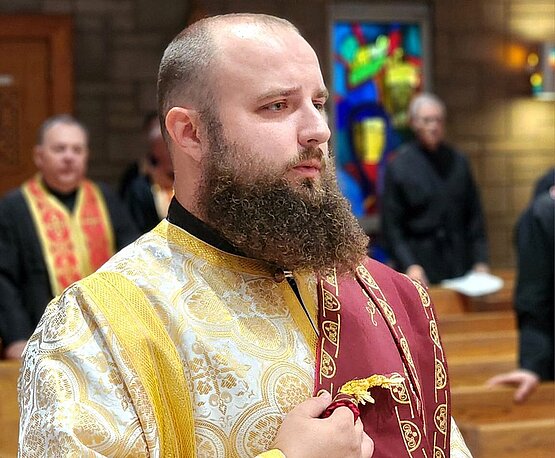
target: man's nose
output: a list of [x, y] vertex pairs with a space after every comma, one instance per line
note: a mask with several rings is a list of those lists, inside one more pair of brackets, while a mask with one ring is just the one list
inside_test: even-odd
[[79, 154], [71, 148], [69, 147], [67, 148], [65, 148], [63, 152], [63, 159], [67, 162], [73, 161], [77, 156]]
[[327, 120], [326, 114], [312, 105], [306, 109], [302, 116], [298, 137], [298, 141], [301, 147], [306, 148], [310, 147], [314, 148], [327, 142], [331, 135]]

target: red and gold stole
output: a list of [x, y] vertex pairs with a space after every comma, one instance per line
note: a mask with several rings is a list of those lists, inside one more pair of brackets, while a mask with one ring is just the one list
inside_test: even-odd
[[48, 272], [53, 295], [58, 295], [70, 284], [92, 273], [111, 257], [114, 252], [114, 237], [112, 227], [102, 194], [93, 182], [85, 180], [77, 192], [75, 208], [72, 214], [55, 198], [48, 193], [37, 175], [23, 184], [23, 194], [30, 209], [39, 238]]
[[426, 291], [422, 286], [378, 263], [369, 259], [357, 268], [356, 276], [337, 279], [335, 275], [318, 279], [319, 319], [319, 335], [315, 384], [315, 394], [324, 389], [336, 396], [342, 385], [352, 380], [365, 379], [375, 374], [404, 379], [401, 383], [371, 389], [371, 396], [376, 402], [358, 405], [366, 433], [375, 441], [375, 456], [398, 458], [402, 456], [436, 458], [448, 457], [450, 448], [450, 396], [445, 356], [439, 337], [433, 307]]

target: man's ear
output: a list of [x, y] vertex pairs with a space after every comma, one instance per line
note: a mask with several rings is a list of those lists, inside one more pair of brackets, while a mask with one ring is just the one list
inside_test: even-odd
[[173, 107], [167, 113], [165, 119], [165, 126], [174, 143], [177, 147], [185, 152], [198, 162], [201, 160], [201, 150], [200, 141], [198, 133], [199, 125], [199, 115], [196, 110], [180, 107]]
[[40, 169], [40, 168], [42, 164], [42, 146], [40, 145], [35, 145], [33, 149], [33, 160], [36, 167]]

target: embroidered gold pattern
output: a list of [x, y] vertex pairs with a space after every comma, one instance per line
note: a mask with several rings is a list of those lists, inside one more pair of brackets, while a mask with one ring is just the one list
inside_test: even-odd
[[[275, 437], [277, 426], [287, 411], [310, 396], [313, 384], [315, 350], [292, 316], [292, 308], [298, 306], [298, 301], [287, 302], [281, 288], [260, 265], [221, 253], [174, 227], [171, 240], [165, 239], [169, 226], [165, 222], [158, 231], [147, 234], [133, 245], [133, 256], [140, 261], [131, 268], [124, 251], [111, 259], [103, 269], [122, 272], [146, 292], [184, 362], [185, 375], [190, 386], [194, 412], [197, 455], [202, 458], [237, 458], [255, 455], [269, 446]], [[41, 325], [28, 344], [34, 359], [28, 359], [22, 373], [22, 448], [36, 451], [39, 456], [88, 456], [92, 451], [104, 455], [160, 458], [155, 420], [148, 413], [148, 402], [126, 360], [120, 355], [117, 341], [100, 316], [95, 322], [82, 315], [80, 289], [71, 287], [61, 300], [49, 306], [43, 319], [57, 324], [52, 327]], [[57, 384], [43, 382], [36, 391], [26, 388], [42, 370]], [[58, 366], [76, 381], [68, 384], [52, 370]], [[313, 296], [312, 302], [316, 303], [316, 284], [302, 286], [302, 291]], [[50, 447], [48, 437], [60, 437], [58, 449]], [[146, 422], [139, 422], [136, 412], [142, 412]], [[62, 355], [70, 348], [72, 362]], [[50, 417], [39, 406], [49, 407]], [[78, 424], [76, 413], [84, 417]], [[169, 268], [177, 263], [182, 269]]]
[[446, 434], [447, 422], [447, 408], [446, 404], [440, 404], [436, 409], [434, 416], [435, 425], [442, 434]]
[[451, 422], [450, 447], [450, 456], [453, 458], [472, 458], [472, 454], [470, 452], [454, 419], [452, 417]]
[[429, 307], [431, 303], [430, 298], [424, 286], [419, 282], [411, 279], [412, 282], [416, 288], [418, 292], [423, 306], [425, 307]]
[[410, 453], [414, 452], [420, 445], [422, 437], [422, 435], [418, 427], [413, 422], [406, 420], [400, 422], [401, 429], [406, 446]]
[[434, 458], [445, 458], [445, 454], [444, 453], [439, 447], [435, 446], [434, 449]]
[[322, 347], [321, 352], [321, 367], [320, 374], [327, 378], [332, 378], [335, 374], [336, 370], [335, 361]]
[[430, 323], [430, 335], [435, 345], [439, 348], [441, 348], [441, 346], [437, 324], [435, 320], [431, 320]]
[[339, 334], [339, 323], [334, 322], [327, 320], [321, 324], [323, 329], [325, 338], [329, 340], [333, 345], [338, 346], [339, 342], [338, 340]]
[[[165, 223], [133, 245], [133, 256], [139, 263], [130, 267], [125, 252], [114, 257], [104, 269], [121, 272], [143, 287], [182, 358], [194, 406], [197, 453], [200, 458], [236, 458], [250, 456], [268, 448], [284, 415], [295, 405], [310, 396], [314, 374], [314, 351], [307, 336], [292, 316], [293, 301], [287, 302], [280, 288], [261, 264], [229, 255], [207, 246], [177, 228]], [[101, 316], [94, 320], [82, 314], [84, 298], [78, 287], [71, 287], [63, 297], [49, 305], [27, 349], [31, 357], [25, 360], [20, 379], [22, 448], [35, 456], [87, 456], [92, 454], [160, 458], [159, 435], [145, 395], [111, 331]], [[404, 439], [415, 451], [421, 442], [422, 434], [414, 423], [398, 419]], [[404, 384], [388, 388], [395, 400], [402, 404], [410, 404], [410, 389]], [[358, 272], [367, 284], [379, 288], [363, 266]], [[331, 374], [335, 369], [333, 357], [323, 352], [322, 357], [327, 360], [326, 371]], [[447, 425], [447, 410], [445, 404], [435, 417], [442, 424]], [[318, 284], [308, 288], [315, 301]], [[29, 389], [32, 380], [38, 380], [37, 390]], [[266, 320], [272, 327], [262, 326], [259, 320]], [[336, 297], [329, 303], [340, 307]], [[181, 265], [182, 269], [169, 268], [173, 264]], [[267, 342], [261, 342], [266, 332], [269, 337]], [[143, 413], [139, 422], [137, 412]], [[394, 332], [402, 332], [397, 325]]]
[[447, 383], [447, 375], [446, 370], [444, 365], [440, 360], [436, 359], [435, 362], [435, 388], [439, 390], [445, 388]]
[[337, 292], [337, 290], [338, 285], [337, 278], [335, 268], [332, 272], [328, 273], [324, 276], [325, 281], [327, 282], [334, 287]]
[[404, 354], [409, 364], [413, 369], [414, 367], [414, 362], [411, 353], [410, 348], [406, 339], [406, 338], [402, 337], [400, 340], [400, 344]]
[[397, 322], [395, 314], [390, 305], [385, 301], [381, 299], [378, 299], [378, 301], [383, 310], [385, 314], [387, 319], [392, 326], [395, 326]]
[[406, 382], [404, 381], [400, 384], [396, 384], [389, 387], [391, 394], [395, 401], [401, 404], [410, 404], [410, 400], [408, 391], [406, 386]]
[[378, 289], [378, 285], [368, 271], [365, 266], [361, 265], [360, 264], [357, 268], [357, 272], [360, 276], [363, 281], [370, 287], [374, 289]]
[[322, 292], [323, 294], [323, 299], [324, 307], [325, 309], [331, 311], [336, 312], [341, 309], [339, 308], [341, 307], [340, 303], [337, 298], [328, 291], [324, 289]]
[[[422, 412], [420, 380], [415, 366], [410, 347], [398, 319], [381, 289], [370, 273], [363, 265], [356, 269], [361, 284], [369, 288], [366, 292], [368, 297], [373, 299], [373, 303], [390, 325], [392, 333], [398, 341], [407, 364], [405, 368], [406, 383], [391, 389], [392, 396], [398, 403], [408, 405], [408, 410], [404, 410], [400, 406], [396, 407], [397, 416], [400, 427], [403, 423], [405, 429], [401, 428], [406, 439], [411, 445], [407, 445], [407, 450], [418, 442], [417, 437], [421, 437], [421, 432], [418, 425], [414, 424], [417, 429], [414, 436], [410, 434], [412, 430], [403, 422], [415, 415], [414, 408], [421, 414]], [[444, 356], [440, 341], [431, 300], [424, 286], [403, 275], [415, 287], [418, 294], [424, 315], [429, 324], [430, 339], [439, 350], [435, 359], [435, 399], [437, 404], [444, 404], [447, 417], [447, 379], [444, 362]], [[436, 426], [434, 421], [435, 428], [433, 446], [441, 449], [448, 447], [446, 431], [442, 431]], [[428, 431], [427, 418], [422, 416], [424, 430]], [[371, 317], [372, 315], [369, 305], [365, 306]], [[424, 448], [415, 455], [424, 454]], [[450, 422], [446, 417], [445, 424]], [[403, 314], [398, 316], [403, 319]]]
[[375, 317], [376, 311], [376, 307], [374, 303], [371, 299], [368, 299], [367, 303], [366, 303], [365, 307], [367, 311], [370, 316], [373, 326], [377, 326], [377, 322]]

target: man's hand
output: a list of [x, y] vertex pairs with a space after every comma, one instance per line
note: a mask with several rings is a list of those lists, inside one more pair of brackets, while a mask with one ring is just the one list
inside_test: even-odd
[[7, 359], [21, 359], [22, 353], [27, 343], [27, 340], [20, 340], [14, 342], [7, 346], [4, 352], [4, 357]]
[[517, 387], [514, 397], [515, 402], [519, 403], [525, 401], [530, 394], [536, 389], [540, 382], [539, 376], [533, 372], [525, 369], [518, 369], [511, 372], [498, 375], [491, 378], [486, 382], [486, 385], [491, 387], [501, 385], [512, 385]]
[[423, 284], [425, 286], [429, 286], [429, 284], [425, 271], [422, 266], [415, 264], [413, 264], [407, 268], [406, 272], [405, 272], [408, 277], [414, 280], [416, 280]]
[[481, 262], [480, 263], [476, 263], [472, 268], [472, 271], [476, 272], [485, 273], [489, 273], [490, 271], [488, 264]]
[[317, 397], [311, 398], [296, 406], [285, 418], [279, 430], [273, 447], [279, 449], [289, 458], [369, 458], [373, 455], [374, 444], [370, 437], [364, 433], [360, 417], [355, 424], [353, 414], [350, 409], [343, 407], [336, 409], [331, 416], [325, 419], [318, 418], [331, 402], [331, 396], [327, 393]]

